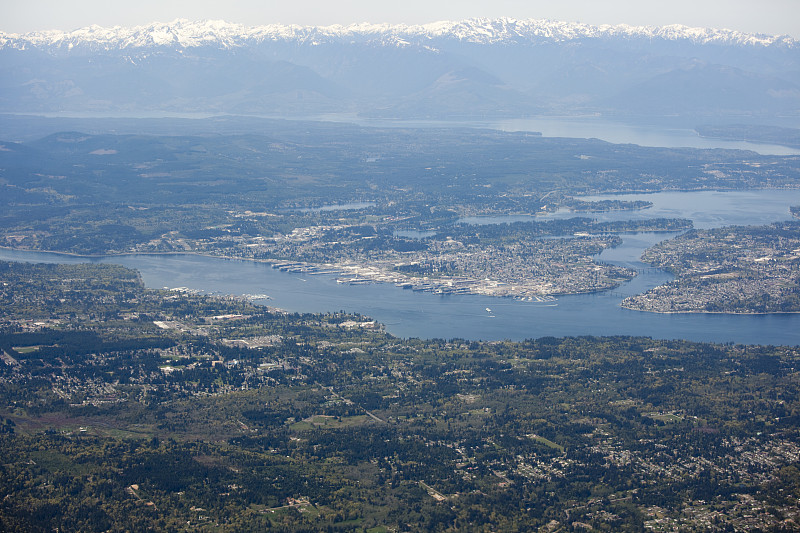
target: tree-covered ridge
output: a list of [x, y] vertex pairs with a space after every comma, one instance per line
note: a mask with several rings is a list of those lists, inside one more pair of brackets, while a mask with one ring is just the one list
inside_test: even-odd
[[[551, 530], [735, 529], [794, 530], [800, 523], [800, 443], [797, 439], [800, 390], [797, 347], [728, 346], [624, 337], [543, 338], [519, 343], [396, 339], [365, 317], [342, 314], [312, 315], [285, 314], [235, 299], [144, 289], [133, 271], [104, 265], [2, 265], [4, 290], [43, 302], [38, 307], [3, 308], [0, 330], [0, 431], [0, 523], [5, 530], [92, 530], [237, 531], [261, 528], [282, 531], [450, 531]], [[63, 289], [72, 283], [82, 283], [80, 292]], [[84, 312], [105, 302], [104, 312]]]

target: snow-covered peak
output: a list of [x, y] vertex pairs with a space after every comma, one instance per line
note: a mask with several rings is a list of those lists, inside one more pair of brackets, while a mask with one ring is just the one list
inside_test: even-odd
[[772, 36], [721, 29], [695, 28], [679, 25], [657, 27], [649, 26], [609, 25], [594, 26], [586, 24], [534, 19], [520, 20], [509, 18], [489, 19], [478, 18], [459, 21], [443, 21], [420, 25], [360, 24], [323, 26], [269, 25], [250, 27], [218, 20], [194, 21], [180, 19], [167, 23], [154, 23], [143, 26], [106, 28], [94, 25], [70, 32], [46, 31], [23, 34], [8, 34], [0, 32], [0, 47], [22, 49], [30, 47], [51, 50], [70, 50], [76, 47], [102, 50], [162, 47], [184, 47], [214, 46], [226, 48], [244, 46], [266, 42], [295, 42], [307, 44], [365, 42], [402, 46], [412, 44], [429, 46], [433, 41], [446, 40], [485, 44], [539, 42], [559, 42], [592, 39], [633, 39], [640, 38], [670, 41], [685, 41], [695, 44], [713, 44], [747, 46], [768, 46], [772, 45], [797, 46], [797, 41], [787, 36]]

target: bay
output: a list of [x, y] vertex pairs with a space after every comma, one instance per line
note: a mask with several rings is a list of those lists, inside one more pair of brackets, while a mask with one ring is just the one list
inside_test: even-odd
[[633, 144], [650, 147], [748, 150], [764, 155], [800, 155], [800, 149], [774, 144], [727, 140], [714, 138], [702, 137], [693, 129], [682, 126], [677, 126], [650, 124], [634, 124], [615, 120], [597, 115], [585, 116], [535, 116], [520, 118], [474, 120], [398, 119], [369, 118], [354, 114], [335, 113], [308, 117], [314, 120], [349, 123], [367, 127], [450, 128], [458, 127], [488, 129], [509, 132], [534, 132], [546, 137], [569, 138], [593, 138], [616, 144]]
[[[287, 117], [280, 115], [247, 115], [246, 118], [260, 118], [270, 120], [302, 120], [352, 124], [364, 127], [393, 128], [461, 128], [486, 129], [509, 132], [534, 132], [545, 137], [578, 138], [594, 138], [616, 144], [633, 144], [650, 147], [748, 150], [764, 155], [800, 155], [800, 149], [774, 144], [700, 137], [695, 130], [683, 124], [677, 125], [644, 123], [640, 124], [626, 122], [598, 115], [570, 116], [534, 116], [518, 118], [497, 118], [453, 120], [443, 119], [393, 119], [365, 117], [354, 113], [329, 113], [304, 116]], [[197, 120], [197, 131], [204, 131], [203, 120], [230, 116], [224, 114], [202, 113], [184, 113], [160, 111], [144, 112], [124, 112], [117, 111], [105, 113], [94, 112], [86, 113], [46, 113], [23, 115], [59, 119], [159, 119], [164, 118]], [[119, 133], [125, 132], [125, 127], [117, 125], [112, 132]]]
[[[616, 335], [649, 336], [653, 338], [755, 344], [800, 345], [800, 314], [740, 315], [712, 314], [654, 314], [623, 309], [618, 306], [624, 297], [647, 290], [671, 279], [669, 274], [646, 266], [638, 260], [643, 250], [675, 233], [622, 234], [623, 244], [598, 255], [601, 260], [641, 270], [637, 277], [612, 291], [559, 297], [555, 302], [534, 302], [470, 295], [437, 295], [406, 290], [387, 284], [357, 285], [337, 284], [334, 276], [283, 273], [263, 263], [192, 255], [135, 255], [91, 258], [4, 249], [0, 250], [0, 260], [73, 263], [85, 261], [120, 264], [140, 271], [146, 284], [154, 288], [184, 287], [209, 293], [237, 294], [268, 294], [272, 299], [257, 302], [295, 312], [321, 312], [344, 311], [361, 313], [382, 322], [389, 333], [402, 337], [486, 340], [520, 340], [545, 336]], [[789, 219], [789, 205], [800, 205], [800, 191], [729, 191], [669, 192], [646, 195], [616, 195], [602, 198], [645, 199], [655, 203], [652, 209], [623, 212], [597, 213], [598, 217], [675, 216], [692, 218], [698, 227], [715, 227], [734, 224], [760, 224]]]

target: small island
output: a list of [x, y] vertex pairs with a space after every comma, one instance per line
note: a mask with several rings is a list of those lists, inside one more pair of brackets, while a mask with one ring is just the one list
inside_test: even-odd
[[567, 198], [561, 204], [572, 212], [591, 213], [595, 213], [615, 211], [629, 211], [647, 209], [653, 206], [652, 202], [641, 200], [621, 200], [617, 199], [599, 200], [582, 200], [574, 198]]

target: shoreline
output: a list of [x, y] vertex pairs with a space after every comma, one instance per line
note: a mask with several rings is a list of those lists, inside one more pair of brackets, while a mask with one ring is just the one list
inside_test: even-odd
[[[267, 264], [274, 268], [282, 264], [300, 264], [309, 269], [304, 272], [314, 275], [318, 274], [312, 269], [320, 268], [340, 271], [339, 275], [346, 274], [354, 269], [331, 264], [324, 264], [318, 265], [285, 259], [262, 259], [210, 254], [196, 251], [146, 252], [128, 252], [86, 255], [60, 251], [38, 250], [0, 246], [0, 250], [6, 250], [27, 253], [39, 253], [60, 255], [75, 258], [98, 259], [119, 257], [146, 256], [177, 256], [182, 255]], [[626, 310], [644, 313], [663, 314], [668, 315], [672, 314], [735, 315], [747, 316], [770, 315], [787, 315], [800, 314], [800, 310], [794, 311], [754, 312], [696, 311], [692, 310], [662, 311], [633, 308], [622, 304], [624, 297], [620, 302], [619, 307]], [[429, 285], [424, 288], [417, 288], [412, 281], [404, 280], [393, 280], [377, 279], [370, 277], [368, 282], [393, 284], [399, 288], [398, 284], [410, 284], [412, 290], [437, 294], [446, 294], [440, 290], [447, 287], [450, 280], [443, 280], [439, 284], [434, 280], [420, 280], [419, 283]], [[510, 298], [523, 301], [527, 299], [533, 302], [533, 296], [526, 294], [515, 295], [511, 294], [495, 294], [471, 290], [462, 294], [500, 298]], [[589, 291], [580, 291], [572, 293], [555, 293], [539, 294], [538, 297], [550, 299], [562, 296], [571, 296], [585, 294], [598, 294], [613, 290], [620, 285], [613, 287]], [[357, 274], [362, 277], [366, 273], [362, 271]], [[322, 273], [334, 275], [331, 271]], [[288, 275], [293, 272], [285, 271]]]
[[[616, 283], [612, 286], [595, 289], [578, 290], [574, 292], [552, 291], [531, 293], [532, 289], [514, 291], [514, 287], [520, 287], [520, 283], [503, 282], [498, 280], [422, 278], [416, 278], [399, 273], [387, 272], [375, 265], [362, 265], [322, 263], [318, 264], [286, 259], [263, 259], [211, 254], [195, 251], [165, 252], [130, 252], [86, 255], [59, 251], [37, 250], [0, 246], [1, 249], [26, 253], [36, 253], [55, 254], [75, 258], [100, 259], [117, 257], [182, 255], [267, 264], [286, 273], [328, 274], [342, 276], [356, 276], [350, 280], [336, 280], [342, 283], [356, 284], [365, 282], [392, 284], [399, 288], [406, 288], [416, 291], [442, 295], [453, 294], [460, 294], [501, 298], [510, 298], [522, 301], [550, 301], [559, 296], [567, 296], [600, 293], [618, 288], [622, 283]], [[291, 268], [280, 268], [291, 264]], [[509, 289], [500, 291], [500, 287]], [[461, 290], [455, 290], [460, 285]]]
[[713, 315], [717, 314], [722, 315], [734, 315], [748, 316], [771, 315], [787, 315], [800, 314], [800, 310], [794, 311], [755, 312], [736, 312], [714, 311], [693, 311], [689, 310], [681, 311], [663, 311], [639, 309], [620, 304], [620, 308], [637, 312], [659, 314], [698, 314]]

